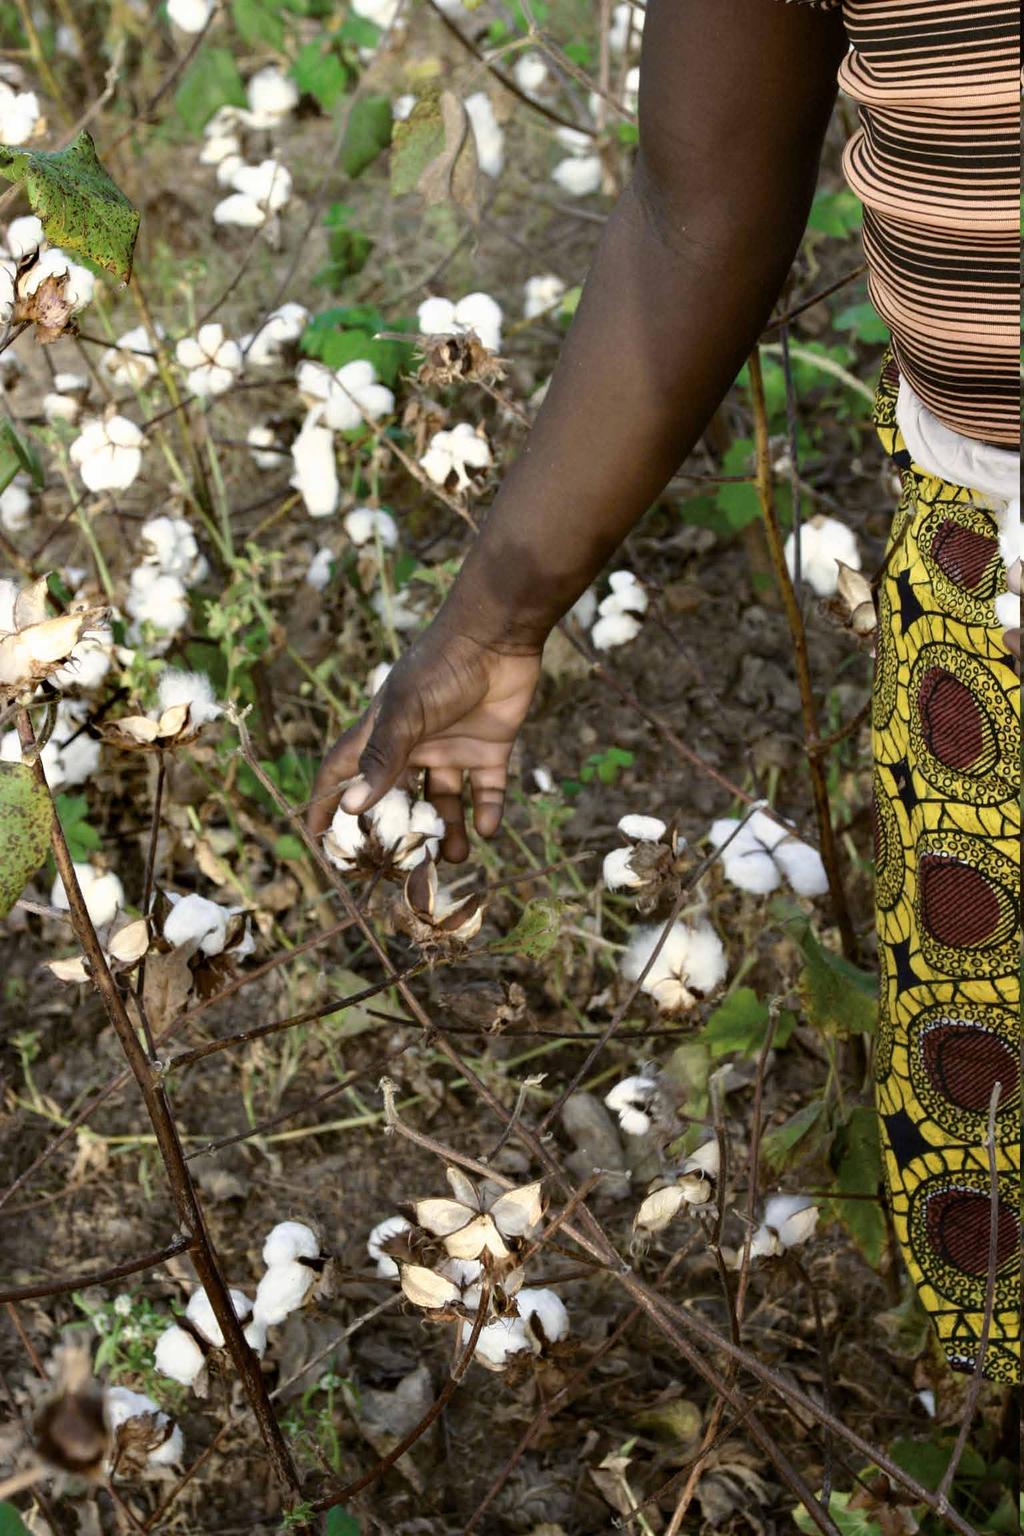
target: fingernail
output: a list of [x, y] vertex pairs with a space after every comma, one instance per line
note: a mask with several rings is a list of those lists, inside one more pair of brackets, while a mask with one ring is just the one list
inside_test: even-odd
[[341, 799], [342, 808], [349, 814], [354, 815], [359, 814], [369, 799], [371, 794], [370, 786], [364, 778], [359, 778], [345, 791]]

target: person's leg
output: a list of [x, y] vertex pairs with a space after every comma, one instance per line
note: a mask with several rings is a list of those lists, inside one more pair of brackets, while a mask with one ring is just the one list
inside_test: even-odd
[[995, 1083], [1001, 1084], [995, 1132], [1000, 1198], [996, 1219], [996, 1287], [984, 1374], [1003, 1383], [1020, 1381], [1020, 686], [994, 616], [993, 599], [1006, 587], [995, 518], [966, 489], [948, 485], [912, 467], [894, 421], [892, 368], [883, 377], [876, 420], [904, 484], [888, 565], [881, 583], [873, 717], [876, 836], [876, 900], [881, 982], [880, 1025], [876, 1059], [877, 1095], [894, 1226], [908, 1267], [952, 1366], [974, 1369], [984, 1317], [991, 1219], [987, 1122]]

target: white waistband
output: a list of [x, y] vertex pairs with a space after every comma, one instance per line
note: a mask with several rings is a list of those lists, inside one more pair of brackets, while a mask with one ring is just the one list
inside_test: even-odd
[[897, 423], [913, 460], [921, 469], [952, 484], [964, 487], [998, 500], [1011, 500], [1020, 497], [1020, 455], [1009, 450], [991, 446], [957, 432], [940, 421], [918, 396], [906, 379], [901, 377], [896, 407]]

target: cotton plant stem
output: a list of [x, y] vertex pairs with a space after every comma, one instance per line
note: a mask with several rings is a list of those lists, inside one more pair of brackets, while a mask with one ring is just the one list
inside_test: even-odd
[[806, 634], [801, 613], [785, 559], [784, 544], [775, 502], [766, 406], [759, 349], [755, 348], [749, 359], [750, 390], [754, 417], [757, 485], [769, 551], [792, 640], [796, 673], [800, 697], [805, 746], [817, 822], [820, 854], [826, 871], [834, 917], [839, 931], [844, 955], [853, 961], [857, 955], [857, 941], [847, 902], [832, 823], [825, 770], [820, 756], [813, 749], [819, 739], [817, 712], [811, 676]]
[[[73, 930], [87, 960], [92, 978], [140, 1091], [156, 1137], [181, 1226], [191, 1245], [194, 1267], [207, 1294], [256, 1420], [274, 1475], [286, 1493], [301, 1497], [301, 1482], [268, 1397], [258, 1360], [246, 1340], [235, 1311], [205, 1221], [161, 1078], [150, 1062], [132, 1024], [123, 999], [111, 973], [84, 900], [59, 819], [54, 812], [51, 844], [57, 871], [67, 895]], [[22, 748], [32, 754], [36, 740], [26, 711], [19, 714], [18, 727]], [[35, 755], [32, 768], [37, 782], [49, 792], [39, 758]]]
[[189, 1251], [193, 1245], [192, 1238], [181, 1236], [160, 1250], [115, 1265], [100, 1271], [92, 1271], [0, 1290], [0, 1304], [53, 1296], [95, 1285], [103, 1285], [136, 1273], [155, 1268], [181, 1253]]

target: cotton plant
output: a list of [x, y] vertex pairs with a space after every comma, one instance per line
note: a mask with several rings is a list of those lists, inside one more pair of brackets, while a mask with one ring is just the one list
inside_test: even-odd
[[291, 453], [293, 469], [289, 484], [299, 493], [310, 517], [318, 519], [330, 516], [337, 510], [341, 493], [336, 460], [334, 433], [323, 421], [326, 409], [323, 404], [310, 410], [292, 444]]
[[413, 802], [403, 789], [394, 787], [367, 811], [353, 816], [339, 806], [323, 839], [324, 852], [331, 863], [344, 872], [383, 870], [400, 875], [412, 870], [426, 858], [435, 858], [445, 829], [443, 820], [430, 802], [421, 800]]
[[42, 404], [43, 414], [48, 422], [65, 421], [73, 426], [79, 421], [91, 383], [86, 376], [63, 370], [54, 376], [52, 389], [43, 396]]
[[168, 514], [161, 514], [143, 522], [138, 533], [146, 561], [164, 574], [174, 576], [191, 585], [201, 581], [208, 572], [208, 564], [200, 549], [191, 523], [185, 518]]
[[136, 640], [143, 627], [148, 626], [167, 644], [186, 627], [189, 620], [189, 602], [187, 589], [181, 577], [162, 570], [154, 563], [143, 563], [131, 572], [125, 610], [134, 623], [130, 632]]
[[[207, 1359], [211, 1350], [224, 1348], [224, 1337], [205, 1290], [201, 1288], [191, 1296], [182, 1321], [171, 1325], [157, 1337], [154, 1352], [154, 1366], [158, 1373], [192, 1389], [199, 1397], [206, 1396], [206, 1375]], [[239, 1321], [244, 1322], [253, 1312], [253, 1303], [242, 1290], [230, 1289], [229, 1296], [232, 1308]]]
[[200, 34], [209, 23], [213, 15], [215, 7], [215, 0], [167, 0], [166, 10], [168, 19], [179, 30], [189, 35]]
[[393, 392], [379, 381], [373, 364], [368, 359], [355, 359], [333, 372], [318, 362], [307, 360], [299, 365], [296, 376], [297, 390], [308, 407], [323, 406], [323, 425], [334, 431], [351, 431], [362, 427], [366, 421], [374, 422], [393, 412], [395, 403]]
[[[113, 383], [121, 387], [137, 389], [143, 387], [156, 376], [158, 369], [153, 340], [146, 326], [141, 324], [126, 331], [101, 355], [100, 370]], [[155, 328], [157, 337], [162, 339], [164, 334], [163, 327], [157, 324]]]
[[233, 225], [245, 228], [260, 228], [269, 217], [281, 211], [289, 201], [292, 189], [292, 176], [285, 165], [269, 157], [257, 165], [244, 163], [234, 168], [230, 183], [232, 192], [214, 206], [213, 219], [218, 226]]
[[659, 1086], [656, 1078], [645, 1074], [635, 1074], [619, 1081], [604, 1095], [604, 1104], [617, 1116], [621, 1130], [625, 1135], [633, 1137], [644, 1136], [650, 1132], [659, 1116]]
[[[125, 904], [125, 892], [122, 882], [113, 870], [101, 868], [90, 862], [75, 863], [73, 867], [86, 909], [94, 927], [98, 929], [105, 928], [112, 923]], [[70, 904], [62, 879], [58, 873], [50, 891], [50, 905], [58, 911], [70, 912]]]
[[[82, 702], [61, 699], [57, 706], [54, 726], [39, 755], [46, 781], [50, 789], [55, 792], [77, 787], [89, 781], [99, 769], [102, 753], [101, 743], [85, 729], [86, 711]], [[19, 762], [24, 759], [17, 731], [13, 729], [0, 735], [0, 761]]]
[[[858, 572], [861, 568], [861, 557], [855, 533], [838, 519], [818, 513], [800, 527], [800, 565], [801, 577], [818, 597], [829, 598], [835, 595], [838, 588], [840, 563]], [[796, 577], [797, 536], [795, 531], [787, 537], [784, 550], [786, 565], [791, 577]]]
[[721, 857], [726, 880], [740, 889], [753, 894], [767, 894], [777, 889], [784, 878], [798, 896], [814, 897], [828, 892], [828, 879], [823, 862], [817, 850], [801, 840], [792, 829], [759, 809], [755, 809], [746, 819], [720, 818], [712, 824], [709, 834], [711, 843], [722, 850]]
[[[780, 1257], [793, 1248], [805, 1244], [815, 1233], [819, 1216], [819, 1210], [808, 1196], [777, 1194], [766, 1202], [761, 1221], [750, 1237], [749, 1254], [751, 1260]], [[744, 1246], [726, 1256], [734, 1268], [742, 1267]]]
[[632, 641], [640, 632], [649, 601], [646, 591], [633, 572], [624, 569], [614, 571], [608, 576], [610, 592], [597, 604], [596, 617], [590, 629], [590, 639], [595, 648], [602, 651], [617, 648]]
[[551, 178], [560, 189], [570, 196], [580, 198], [592, 195], [600, 190], [603, 178], [603, 169], [600, 157], [594, 150], [595, 141], [591, 135], [577, 129], [561, 127], [555, 129], [554, 137], [562, 147], [568, 151], [567, 156], [558, 162], [551, 172]]
[[210, 958], [227, 954], [236, 961], [247, 957], [256, 948], [245, 915], [245, 909], [237, 906], [223, 906], [196, 893], [182, 894], [167, 890], [164, 894], [170, 906], [163, 919], [161, 938], [172, 948], [185, 950], [189, 958], [194, 956]]
[[659, 1010], [671, 1014], [687, 1013], [701, 1000], [714, 993], [721, 985], [727, 973], [727, 960], [721, 939], [707, 920], [691, 924], [678, 920], [672, 924], [658, 949], [664, 930], [660, 924], [634, 930], [622, 958], [620, 968], [624, 981], [636, 983], [647, 969], [640, 988], [652, 997]]
[[196, 336], [183, 337], [177, 343], [175, 353], [178, 363], [186, 372], [186, 384], [191, 393], [201, 398], [215, 397], [226, 393], [234, 385], [242, 370], [242, 353], [238, 342], [229, 337], [220, 322], [209, 322], [199, 327]]
[[469, 422], [462, 422], [450, 429], [443, 429], [432, 434], [425, 453], [419, 459], [420, 466], [431, 482], [450, 491], [467, 492], [493, 463], [490, 446], [482, 428], [474, 428]]
[[10, 146], [19, 146], [27, 143], [37, 134], [43, 123], [42, 113], [38, 97], [34, 91], [21, 91], [0, 79], [0, 142]]
[[520, 54], [512, 68], [512, 76], [521, 91], [534, 98], [540, 97], [551, 83], [552, 76], [543, 55], [535, 51], [528, 51]]
[[604, 857], [601, 876], [608, 891], [627, 892], [634, 898], [641, 913], [652, 911], [668, 883], [678, 871], [680, 858], [686, 847], [686, 840], [658, 817], [633, 813], [621, 817], [616, 826], [625, 841], [624, 845], [610, 850]]
[[122, 716], [107, 725], [105, 735], [116, 744], [134, 750], [164, 750], [194, 741], [203, 726], [218, 718], [224, 712], [215, 699], [211, 682], [207, 674], [167, 667], [159, 677], [157, 704], [148, 714]]
[[534, 319], [551, 311], [559, 305], [566, 292], [566, 284], [554, 274], [537, 274], [527, 279], [524, 285], [524, 298], [523, 313], [526, 320]]
[[474, 291], [455, 301], [438, 296], [429, 297], [417, 307], [418, 329], [423, 336], [475, 333], [484, 347], [491, 351], [501, 351], [503, 312], [500, 305], [486, 292]]
[[702, 1144], [685, 1161], [670, 1181], [658, 1180], [641, 1204], [634, 1219], [634, 1234], [644, 1239], [663, 1230], [684, 1210], [701, 1211], [712, 1204], [720, 1174], [720, 1150], [717, 1138], [713, 1137]]
[[250, 457], [257, 468], [264, 471], [280, 468], [290, 452], [279, 444], [275, 430], [267, 423], [256, 423], [248, 429], [246, 437]]
[[[541, 1355], [545, 1348], [567, 1340], [570, 1330], [570, 1318], [563, 1301], [552, 1288], [522, 1287], [511, 1300], [511, 1312], [486, 1323], [479, 1333], [473, 1356], [484, 1368], [501, 1373], [520, 1355]], [[468, 1345], [473, 1333], [473, 1322], [467, 1320], [462, 1323], [461, 1340], [464, 1347]]]
[[70, 445], [69, 456], [87, 489], [95, 493], [128, 490], [137, 478], [141, 468], [145, 442], [142, 429], [115, 410], [101, 418], [96, 418], [84, 423], [79, 435]]
[[253, 74], [246, 84], [247, 108], [239, 115], [248, 127], [259, 130], [270, 130], [276, 128], [292, 114], [298, 105], [300, 94], [295, 81], [276, 65], [268, 65]]
[[399, 541], [398, 525], [392, 515], [385, 510], [362, 505], [345, 515], [343, 526], [348, 537], [356, 547], [379, 544], [383, 549], [395, 549]]
[[478, 91], [467, 97], [463, 103], [474, 138], [478, 164], [482, 174], [494, 179], [501, 175], [505, 162], [504, 133], [497, 120], [491, 99], [485, 91]]
[[24, 477], [18, 476], [0, 494], [0, 527], [5, 533], [12, 534], [23, 532], [29, 525], [31, 518], [31, 494]]
[[415, 942], [428, 958], [457, 958], [481, 929], [486, 909], [486, 899], [478, 892], [458, 899], [440, 885], [434, 860], [429, 855], [420, 861], [407, 876], [401, 898], [392, 903], [389, 914], [394, 927]]
[[0, 578], [0, 704], [13, 700], [22, 692], [52, 677], [56, 669], [65, 664], [77, 644], [102, 618], [105, 610], [95, 605], [77, 602], [64, 614], [51, 617], [48, 607], [48, 590], [46, 578], [42, 578], [22, 590], [10, 579]]
[[383, 1220], [372, 1228], [366, 1239], [367, 1253], [374, 1264], [378, 1278], [387, 1279], [398, 1279], [400, 1274], [399, 1266], [390, 1250], [400, 1248], [404, 1238], [413, 1231], [412, 1224], [406, 1217], [396, 1214]]
[[298, 341], [309, 320], [309, 311], [305, 306], [295, 301], [289, 301], [274, 309], [261, 324], [256, 332], [242, 340], [241, 344], [246, 366], [264, 369], [277, 365], [288, 348]]

